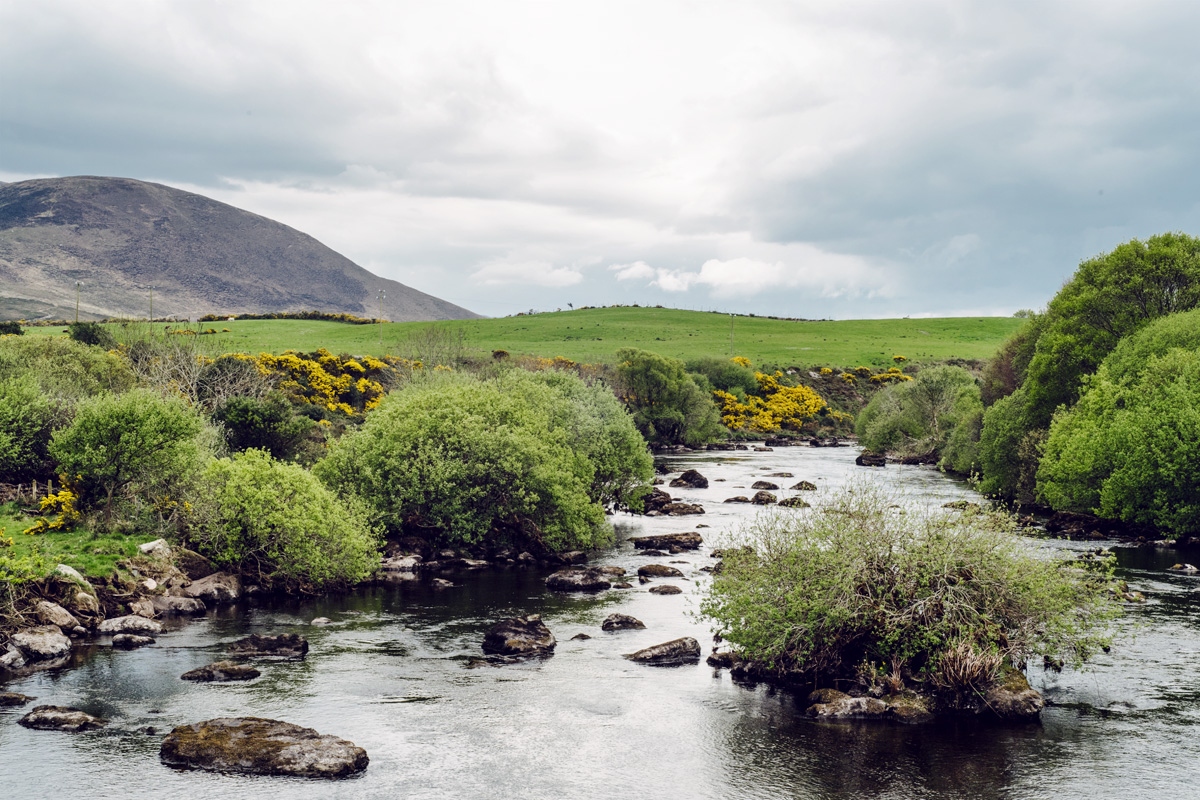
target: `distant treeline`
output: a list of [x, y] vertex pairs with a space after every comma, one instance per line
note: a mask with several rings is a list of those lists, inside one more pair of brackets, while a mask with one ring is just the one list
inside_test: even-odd
[[208, 314], [200, 318], [198, 322], [213, 322], [229, 320], [271, 320], [290, 319], [340, 322], [357, 325], [366, 324], [375, 324], [382, 321], [376, 318], [364, 318], [345, 313], [333, 313], [314, 310], [292, 312], [276, 312], [259, 314], [247, 313], [231, 315]]

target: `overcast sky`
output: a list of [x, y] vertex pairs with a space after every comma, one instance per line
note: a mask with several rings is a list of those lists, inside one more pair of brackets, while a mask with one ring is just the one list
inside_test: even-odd
[[999, 314], [1044, 304], [1082, 259], [1166, 230], [1200, 231], [1200, 3], [1187, 2], [758, 1], [589, 0], [473, 1], [40, 0], [0, 3], [0, 180], [85, 174], [132, 177], [188, 189], [292, 225], [377, 273], [491, 316], [588, 304], [639, 303], [816, 318]]

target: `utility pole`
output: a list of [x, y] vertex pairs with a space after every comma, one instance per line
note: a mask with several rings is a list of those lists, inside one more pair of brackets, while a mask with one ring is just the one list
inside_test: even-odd
[[153, 323], [154, 319], [153, 314], [153, 286], [149, 286], [150, 300], [150, 315], [149, 322]]
[[379, 306], [379, 320], [380, 346], [381, 354], [382, 356], [383, 340], [383, 301], [386, 296], [385, 290], [380, 289], [378, 292]]
[[734, 349], [734, 337], [733, 330], [734, 314], [730, 313], [730, 321], [731, 325], [730, 330], [730, 358], [733, 359]]
[[76, 300], [75, 319], [75, 323], [78, 323], [79, 305], [79, 300], [80, 282], [76, 280], [75, 284], [76, 290]]

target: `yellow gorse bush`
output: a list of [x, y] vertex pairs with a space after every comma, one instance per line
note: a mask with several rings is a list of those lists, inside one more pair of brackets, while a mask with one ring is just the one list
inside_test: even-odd
[[25, 534], [34, 535], [53, 530], [64, 530], [72, 527], [80, 520], [80, 515], [76, 508], [77, 494], [69, 488], [64, 488], [56, 494], [47, 496], [39, 501], [39, 508], [43, 515], [53, 515], [53, 519], [49, 519], [45, 516], [37, 520], [35, 524], [24, 531]]
[[759, 372], [755, 374], [762, 396], [750, 396], [744, 404], [733, 394], [719, 390], [713, 392], [721, 409], [722, 421], [730, 430], [740, 430], [744, 428], [763, 433], [775, 432], [783, 429], [800, 430], [802, 426], [820, 414], [829, 412], [827, 404], [815, 391], [803, 386], [789, 386], [779, 383], [784, 373], [777, 371], [772, 375]]

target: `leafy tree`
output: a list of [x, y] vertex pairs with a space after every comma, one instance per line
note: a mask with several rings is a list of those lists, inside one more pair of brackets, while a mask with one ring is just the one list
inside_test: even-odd
[[744, 401], [748, 395], [758, 393], [759, 385], [754, 370], [732, 359], [706, 357], [687, 362], [686, 371], [695, 378], [702, 375], [710, 385], [705, 388], [727, 392]]
[[982, 408], [979, 389], [973, 376], [964, 368], [952, 366], [938, 366], [923, 370], [911, 381], [892, 384], [875, 395], [859, 415], [856, 424], [856, 431], [864, 447], [875, 452], [894, 452], [911, 457], [937, 457], [950, 440], [960, 422]]
[[586, 455], [574, 450], [546, 410], [562, 397], [548, 385], [524, 385], [521, 392], [507, 391], [502, 382], [481, 380], [458, 374], [435, 374], [388, 395], [361, 427], [340, 439], [313, 471], [340, 494], [359, 496], [389, 531], [403, 531], [406, 525], [439, 529], [445, 541], [455, 544], [481, 543], [494, 530], [528, 530], [527, 522], [535, 526], [542, 545], [551, 549], [590, 548], [608, 539], [609, 531], [601, 505], [588, 495], [597, 471]]
[[267, 451], [274, 459], [291, 460], [300, 457], [316, 425], [307, 417], [294, 415], [292, 404], [278, 392], [261, 399], [239, 396], [228, 399], [213, 412], [212, 419], [223, 426], [225, 442], [230, 451], [237, 452], [253, 448]]
[[116, 347], [117, 343], [116, 338], [101, 324], [94, 322], [72, 322], [68, 328], [68, 335], [71, 340], [90, 346], [97, 346], [107, 350]]
[[17, 336], [24, 335], [24, 330], [18, 321], [0, 321], [0, 335], [15, 335]]
[[979, 445], [979, 459], [982, 470], [982, 478], [978, 487], [981, 492], [1006, 498], [1021, 503], [1033, 503], [1036, 498], [1036, 474], [1040, 457], [1040, 446], [1046, 434], [1043, 429], [1030, 429], [1024, 417], [1027, 405], [1025, 388], [1021, 387], [1011, 394], [997, 401], [985, 411]]
[[1200, 350], [1171, 348], [1161, 355], [1149, 357], [1138, 369], [1115, 376], [1108, 360], [1087, 380], [1084, 394], [1074, 408], [1060, 411], [1054, 418], [1037, 478], [1040, 493], [1053, 508], [1091, 512], [1104, 517], [1157, 527], [1176, 535], [1200, 535]]
[[194, 527], [191, 537], [197, 549], [220, 567], [235, 569], [270, 586], [306, 589], [327, 589], [347, 586], [368, 578], [378, 567], [378, 536], [368, 521], [368, 512], [356, 499], [340, 500], [311, 473], [299, 466], [274, 460], [264, 450], [249, 449], [229, 459], [213, 459], [202, 472], [205, 488], [199, 516], [206, 521]]
[[0, 380], [27, 375], [35, 380], [43, 393], [53, 400], [69, 403], [104, 392], [120, 392], [133, 387], [135, 378], [122, 358], [106, 351], [84, 345], [63, 337], [37, 336], [0, 338]]
[[52, 434], [49, 451], [77, 491], [83, 506], [102, 504], [105, 525], [111, 524], [114, 499], [123, 494], [140, 494], [150, 502], [172, 501], [171, 494], [195, 475], [206, 453], [199, 436], [205, 425], [199, 415], [182, 400], [169, 398], [147, 389], [135, 389], [120, 395], [102, 395], [79, 402], [74, 422]]
[[0, 482], [18, 482], [51, 477], [54, 473], [54, 463], [48, 451], [52, 431], [64, 421], [60, 407], [44, 395], [31, 375], [27, 375], [0, 381]]
[[685, 371], [683, 362], [638, 349], [624, 348], [617, 352], [616, 382], [618, 394], [632, 413], [637, 428], [648, 441], [657, 444], [682, 444], [693, 446], [715, 440], [725, 433], [717, 409], [706, 392]]

